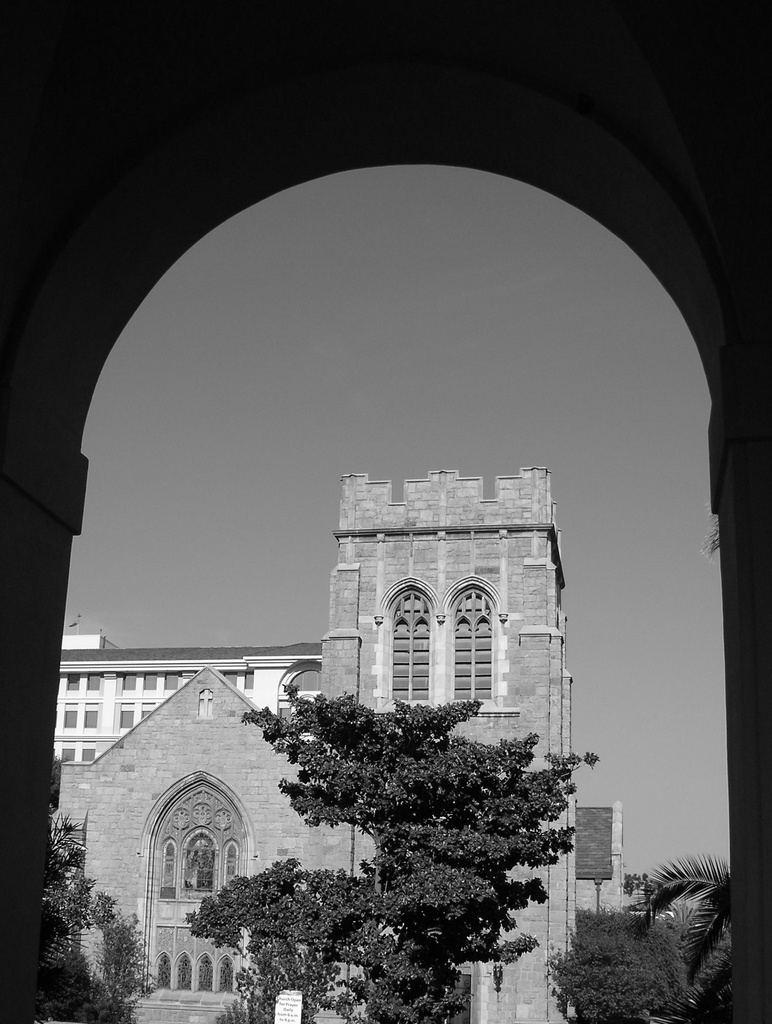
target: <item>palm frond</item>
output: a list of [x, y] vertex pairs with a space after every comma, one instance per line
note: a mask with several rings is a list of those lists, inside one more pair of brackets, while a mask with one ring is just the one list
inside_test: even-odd
[[726, 943], [713, 956], [705, 978], [690, 988], [685, 995], [672, 1003], [664, 1013], [650, 1018], [650, 1024], [732, 1024], [732, 971], [731, 944]]
[[672, 910], [681, 903], [688, 903], [693, 909], [684, 944], [684, 955], [692, 982], [721, 945], [728, 933], [731, 925], [730, 876], [728, 864], [721, 859], [704, 856], [695, 856], [674, 861], [656, 868], [650, 874], [650, 879], [657, 888], [645, 904], [646, 923], [650, 925], [657, 916]]

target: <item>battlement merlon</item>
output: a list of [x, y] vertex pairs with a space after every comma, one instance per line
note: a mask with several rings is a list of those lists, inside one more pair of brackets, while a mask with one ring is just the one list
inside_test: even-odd
[[559, 536], [555, 522], [555, 505], [551, 499], [550, 471], [543, 467], [525, 467], [516, 475], [496, 477], [495, 498], [484, 499], [482, 477], [460, 477], [457, 471], [431, 471], [425, 479], [405, 480], [404, 485], [404, 501], [392, 502], [392, 481], [371, 481], [366, 474], [343, 475], [339, 533], [359, 534], [364, 532], [421, 531], [482, 527], [549, 528], [554, 535], [556, 556]]

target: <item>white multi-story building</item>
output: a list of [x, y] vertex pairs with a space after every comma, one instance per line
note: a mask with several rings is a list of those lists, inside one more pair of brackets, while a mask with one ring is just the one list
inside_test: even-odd
[[299, 643], [287, 646], [255, 647], [119, 649], [102, 635], [70, 635], [63, 636], [63, 644], [54, 753], [64, 761], [91, 762], [153, 711], [204, 667], [215, 668], [256, 706], [282, 709], [285, 684], [295, 682], [303, 693], [318, 691], [321, 665], [321, 643]]

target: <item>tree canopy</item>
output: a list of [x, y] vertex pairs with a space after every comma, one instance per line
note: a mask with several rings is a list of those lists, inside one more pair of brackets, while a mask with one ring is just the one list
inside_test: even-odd
[[479, 714], [480, 702], [462, 702], [440, 707], [396, 705], [395, 710], [380, 714], [349, 697], [302, 699], [292, 692], [290, 718], [279, 718], [267, 709], [246, 713], [244, 720], [258, 726], [266, 739], [297, 771], [279, 784], [294, 809], [309, 826], [347, 827], [369, 838], [357, 873], [303, 870], [296, 862], [278, 862], [255, 878], [239, 879], [205, 902], [192, 920], [194, 933], [237, 947], [240, 928], [248, 930], [250, 947], [287, 938], [310, 950], [322, 963], [348, 965], [346, 977], [338, 983], [353, 1002], [366, 1004], [366, 1018], [379, 1024], [411, 1024], [444, 1020], [463, 1005], [455, 989], [459, 965], [471, 961], [511, 962], [537, 944], [534, 938], [517, 930], [516, 914], [531, 902], [542, 903], [548, 898], [538, 871], [572, 850], [573, 831], [564, 819], [574, 771], [583, 762], [594, 764], [594, 755], [550, 757], [534, 768], [537, 735], [487, 745], [459, 734], [455, 728]]
[[684, 993], [685, 974], [676, 931], [661, 922], [648, 930], [642, 929], [635, 915], [621, 911], [600, 911], [577, 910], [575, 929], [569, 950], [552, 958], [549, 966], [561, 1011], [565, 1014], [570, 1004], [575, 1008], [578, 1024], [595, 1024], [636, 1019], [661, 1011]]

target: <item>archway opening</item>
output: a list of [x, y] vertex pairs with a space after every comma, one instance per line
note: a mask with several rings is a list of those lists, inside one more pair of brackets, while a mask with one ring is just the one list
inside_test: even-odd
[[[541, 463], [552, 469], [566, 551], [569, 668], [574, 675], [574, 745], [600, 752], [603, 764], [579, 792], [582, 803], [625, 802], [628, 866], [640, 871], [671, 855], [706, 848], [725, 853], [723, 695], [718, 574], [701, 555], [708, 484], [703, 455], [709, 400], [692, 341], [672, 301], [627, 246], [581, 212], [529, 186], [483, 172], [436, 166], [378, 168], [326, 177], [275, 196], [224, 224], [197, 244], [168, 272], [130, 322], [108, 363], [94, 401], [83, 445], [92, 466], [84, 536], [76, 542], [67, 615], [83, 614], [82, 629], [101, 628], [116, 642], [149, 645], [250, 643], [257, 623], [268, 643], [317, 639], [326, 629], [326, 590], [340, 474], [354, 470], [393, 480], [397, 498], [402, 480], [442, 467], [484, 477], [491, 496], [494, 475]], [[684, 727], [695, 703], [703, 708], [700, 733]], [[701, 638], [684, 645], [684, 623]], [[173, 613], [168, 594], [184, 596]], [[132, 572], [120, 559], [131, 551]], [[225, 589], [205, 585], [223, 577]]]

